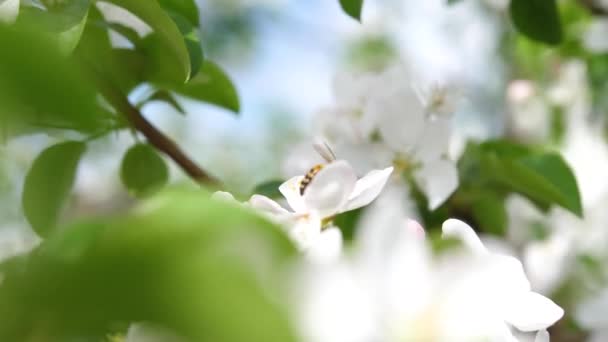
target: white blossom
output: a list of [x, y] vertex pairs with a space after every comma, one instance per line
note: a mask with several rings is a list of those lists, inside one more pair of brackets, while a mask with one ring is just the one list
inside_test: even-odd
[[0, 3], [0, 23], [9, 24], [15, 22], [19, 13], [20, 0], [2, 0]]
[[260, 195], [253, 195], [249, 202], [252, 207], [261, 210], [280, 222], [287, 224], [290, 235], [302, 249], [308, 249], [320, 236], [324, 221], [330, 220], [337, 214], [363, 207], [373, 201], [379, 194], [393, 171], [393, 167], [372, 171], [358, 179], [354, 170], [349, 163], [343, 160], [338, 160], [325, 165], [312, 178], [306, 187], [301, 187], [304, 176], [294, 176], [278, 188], [286, 200], [291, 210], [286, 209], [271, 199]]
[[[411, 173], [415, 181], [428, 198], [429, 208], [434, 209], [443, 203], [456, 188], [458, 184], [457, 170], [454, 163], [448, 156], [449, 144], [451, 136], [451, 116], [461, 98], [459, 90], [451, 84], [436, 82], [417, 81], [403, 66], [396, 66], [379, 73], [339, 74], [334, 83], [335, 104], [320, 111], [315, 118], [315, 133], [328, 140], [334, 147], [338, 156], [350, 160], [358, 171], [365, 171], [392, 163], [400, 177], [405, 172]], [[297, 157], [292, 155], [286, 159], [287, 169], [298, 166]], [[398, 186], [407, 186], [404, 181], [391, 183]], [[302, 159], [311, 159], [307, 155]]]
[[322, 342], [387, 341], [517, 341], [511, 327], [526, 332], [537, 332], [537, 341], [548, 341], [546, 329], [563, 316], [563, 310], [549, 299], [531, 290], [520, 261], [512, 257], [489, 252], [471, 228], [461, 221], [447, 220], [443, 227], [444, 235], [459, 238], [468, 248], [469, 252], [451, 252], [439, 258], [433, 258], [425, 240], [416, 235], [396, 208], [376, 207], [363, 220], [353, 253], [328, 264], [303, 267], [295, 278], [295, 316], [304, 341]]

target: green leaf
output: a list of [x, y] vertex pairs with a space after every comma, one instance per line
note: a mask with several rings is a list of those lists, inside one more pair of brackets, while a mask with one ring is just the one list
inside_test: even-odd
[[169, 176], [168, 168], [164, 160], [158, 154], [154, 148], [146, 144], [136, 144], [129, 149], [122, 160], [121, 169], [121, 178], [124, 185], [130, 192], [136, 196], [143, 196], [148, 195], [159, 189], [167, 183]]
[[100, 340], [94, 337], [105, 335], [112, 326], [144, 321], [171, 329], [189, 341], [256, 342], [291, 342], [297, 340], [287, 317], [287, 309], [281, 304], [285, 298], [283, 271], [296, 255], [296, 250], [281, 229], [245, 208], [222, 201], [211, 200], [208, 193], [198, 190], [164, 192], [144, 203], [134, 214], [110, 220], [89, 222], [68, 227], [44, 242], [26, 261], [26, 267], [9, 267], [0, 288], [0, 341], [28, 341], [34, 338], [51, 341]]
[[561, 156], [553, 152], [547, 152], [536, 150], [526, 146], [506, 141], [498, 140], [490, 141], [477, 145], [470, 142], [458, 163], [461, 188], [473, 190], [473, 193], [491, 191], [501, 199], [513, 191], [525, 196], [542, 210], [547, 210], [553, 205], [558, 205], [572, 212], [578, 216], [582, 216], [582, 206], [578, 186], [573, 172]]
[[85, 143], [70, 141], [51, 146], [45, 150], [37, 157], [26, 176], [22, 198], [22, 203], [25, 216], [34, 230], [41, 236], [46, 237], [53, 231], [66, 199], [71, 191], [79, 161], [86, 148]]
[[513, 190], [523, 194], [542, 207], [548, 207], [553, 204], [557, 204], [579, 216], [582, 216], [582, 205], [576, 179], [572, 171], [560, 155], [551, 152], [547, 153], [530, 152], [516, 156], [497, 153], [498, 150], [492, 151], [484, 146], [485, 155], [482, 156], [486, 175], [490, 175], [497, 181]]
[[4, 129], [3, 133], [17, 134], [50, 128], [60, 128], [76, 130], [87, 133], [100, 131], [111, 124], [113, 118], [104, 113], [97, 104], [96, 91], [90, 79], [82, 72], [77, 63], [63, 55], [55, 44], [33, 30], [22, 31], [0, 26], [0, 45], [2, 49], [0, 56], [0, 100], [0, 121]]
[[238, 114], [240, 106], [237, 92], [232, 82], [225, 73], [221, 70], [219, 66], [212, 62], [207, 60], [203, 64], [199, 73], [186, 84], [172, 89], [178, 93], [194, 99], [214, 104], [232, 111]]
[[[532, 179], [532, 174], [537, 175], [542, 177], [546, 183], [541, 187], [547, 191], [539, 191], [532, 197], [537, 197], [541, 200], [546, 199], [553, 199], [561, 206], [569, 210], [579, 216], [583, 215], [581, 200], [577, 183], [573, 172], [563, 158], [557, 154], [550, 153], [541, 155], [524, 158], [520, 161], [521, 165], [526, 169], [531, 171], [530, 176]], [[539, 184], [539, 190], [542, 185]]]
[[532, 39], [549, 44], [554, 45], [559, 44], [562, 40], [562, 30], [556, 0], [511, 0], [510, 7], [510, 11], [511, 17], [516, 28], [522, 33]]
[[507, 230], [507, 225], [508, 221], [507, 214], [504, 202], [504, 198], [490, 191], [485, 191], [475, 196], [471, 204], [473, 217], [479, 228], [486, 232], [499, 236], [504, 236]]
[[204, 57], [198, 27], [193, 25], [182, 15], [176, 12], [168, 11], [171, 17], [178, 27], [183, 36], [184, 41], [188, 50], [191, 64], [191, 78], [197, 74], [203, 62]]
[[182, 106], [177, 101], [171, 93], [165, 90], [156, 90], [151, 96], [147, 98], [144, 102], [147, 103], [154, 101], [159, 101], [164, 102], [168, 104], [174, 108], [177, 111], [182, 114], [186, 114]]
[[160, 5], [166, 10], [171, 12], [176, 13], [185, 18], [190, 22], [190, 24], [196, 28], [198, 28], [200, 23], [199, 12], [198, 8], [194, 0], [159, 0]]
[[182, 84], [189, 79], [191, 71], [191, 65], [188, 51], [181, 34], [177, 26], [159, 4], [157, 0], [149, 0], [145, 1], [137, 0], [108, 0], [108, 1], [124, 8], [131, 12], [152, 27], [154, 32], [144, 38], [144, 44], [146, 52], [148, 55], [146, 69], [151, 81]]
[[85, 28], [81, 42], [76, 51], [77, 56], [99, 75], [102, 75], [115, 86], [126, 94], [130, 92], [136, 86], [145, 81], [146, 56], [142, 51], [130, 49], [116, 48], [112, 48], [108, 33], [108, 29], [113, 29], [128, 39], [136, 46], [141, 45], [141, 40], [136, 32], [131, 28], [117, 24], [109, 23], [105, 22], [97, 9], [92, 7], [89, 15], [89, 19]]
[[279, 198], [282, 196], [279, 190], [279, 186], [285, 181], [279, 180], [272, 180], [260, 184], [255, 187], [253, 193], [265, 196], [271, 198]]
[[48, 11], [35, 7], [23, 6], [21, 7], [17, 25], [28, 27], [39, 27], [43, 30], [39, 33], [44, 35], [58, 46], [61, 52], [66, 55], [70, 54], [79, 42], [86, 23], [91, 0], [71, 0], [59, 3], [56, 6], [50, 7]]
[[361, 20], [361, 15], [363, 4], [363, 0], [339, 0], [341, 6], [344, 12], [346, 13], [353, 18], [359, 21]]

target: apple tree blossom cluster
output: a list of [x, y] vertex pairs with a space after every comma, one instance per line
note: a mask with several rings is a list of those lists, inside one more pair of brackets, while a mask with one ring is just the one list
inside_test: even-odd
[[[191, 341], [250, 342], [608, 342], [608, 154], [606, 109], [608, 105], [608, 1], [506, 0], [464, 1], [364, 1], [370, 17], [362, 16], [364, 0], [335, 0], [330, 2], [348, 15], [336, 31], [373, 41], [364, 48], [372, 55], [383, 49], [382, 63], [344, 65], [330, 83], [331, 99], [309, 115], [311, 126], [303, 138], [280, 144], [282, 153], [273, 153], [273, 170], [238, 170], [255, 182], [261, 172], [272, 181], [252, 185], [253, 191], [232, 185], [230, 176], [216, 172], [213, 163], [189, 152], [212, 149], [195, 114], [182, 117], [188, 129], [178, 132], [148, 110], [160, 104], [183, 115], [210, 106], [236, 116], [253, 96], [240, 96], [228, 73], [209, 57], [222, 56], [215, 44], [237, 31], [249, 34], [249, 26], [267, 14], [253, 10], [255, 1], [134, 0], [0, 0], [0, 132], [4, 140], [25, 148], [15, 152], [9, 147], [0, 149], [0, 188], [10, 194], [0, 193], [0, 212], [19, 212], [0, 222], [0, 341], [187, 342]], [[114, 179], [94, 167], [122, 153]], [[203, 148], [182, 149], [182, 133], [205, 143]], [[422, 44], [428, 29], [444, 35], [433, 44]], [[217, 23], [202, 13], [222, 5]], [[461, 126], [473, 121], [480, 122], [476, 136]], [[462, 62], [455, 51], [473, 47], [484, 53], [465, 52]], [[278, 8], [288, 1], [266, 0]], [[309, 12], [304, 1], [294, 11]], [[218, 31], [204, 31], [208, 20]], [[4, 228], [11, 219], [18, 229]], [[425, 70], [423, 60], [438, 70]], [[478, 63], [491, 55], [492, 63]], [[97, 196], [95, 206], [86, 200]], [[171, 177], [178, 169], [182, 178]]]
[[[523, 341], [529, 338], [539, 341], [549, 341], [547, 329], [563, 317], [564, 310], [550, 299], [533, 290], [522, 264], [515, 256], [490, 251], [467, 223], [457, 219], [448, 219], [441, 225], [442, 239], [456, 242], [462, 247], [436, 254], [431, 247], [430, 240], [421, 224], [411, 218], [410, 180], [427, 196], [429, 209], [437, 209], [458, 187], [457, 168], [448, 155], [451, 116], [460, 98], [453, 87], [434, 85], [426, 88], [410, 82], [402, 66], [379, 73], [339, 76], [336, 82], [336, 105], [320, 112], [317, 122], [321, 124], [317, 138], [310, 148], [318, 155], [290, 155], [285, 163], [294, 170], [308, 162], [309, 172], [288, 179], [277, 188], [282, 196], [278, 202], [266, 196], [255, 194], [243, 204], [282, 226], [304, 256], [304, 260], [293, 271], [291, 311], [304, 341]], [[336, 216], [368, 206], [359, 219], [354, 239], [347, 248], [340, 228], [333, 223]], [[236, 202], [230, 193], [216, 192], [215, 199]], [[347, 160], [336, 158], [343, 155], [355, 160], [355, 167]]]

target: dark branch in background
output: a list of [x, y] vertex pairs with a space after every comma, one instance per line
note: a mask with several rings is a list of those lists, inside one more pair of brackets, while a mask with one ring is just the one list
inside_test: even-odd
[[138, 131], [143, 134], [151, 145], [168, 156], [182, 168], [192, 179], [201, 184], [218, 184], [218, 182], [201, 168], [191, 159], [186, 155], [176, 143], [160, 131], [145, 118], [139, 110], [131, 104], [126, 96], [117, 88], [112, 85], [112, 83], [100, 77], [100, 75], [96, 75], [96, 80], [102, 94], [115, 109], [124, 115], [132, 126]]
[[598, 5], [595, 0], [579, 0], [579, 3], [584, 7], [588, 9], [592, 14], [597, 15], [608, 16], [608, 10]]

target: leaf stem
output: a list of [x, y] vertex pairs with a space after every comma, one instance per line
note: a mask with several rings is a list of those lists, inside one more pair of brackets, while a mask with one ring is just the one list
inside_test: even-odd
[[212, 177], [187, 156], [179, 146], [174, 141], [159, 130], [143, 116], [139, 109], [132, 105], [126, 96], [117, 88], [97, 74], [96, 78], [102, 94], [117, 111], [123, 114], [134, 128], [145, 136], [149, 143], [157, 149], [165, 154], [181, 167], [192, 179], [201, 184], [216, 184], [219, 182]]

